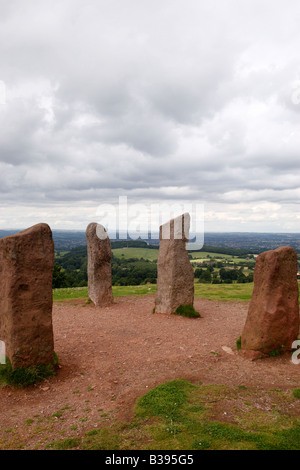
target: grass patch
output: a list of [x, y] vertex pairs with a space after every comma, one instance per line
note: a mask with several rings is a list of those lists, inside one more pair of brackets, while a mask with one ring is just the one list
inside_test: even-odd
[[87, 432], [83, 440], [82, 445], [83, 450], [119, 450], [119, 439], [117, 429], [111, 428], [113, 429], [107, 428], [102, 428], [98, 430], [94, 430], [91, 432]]
[[41, 365], [31, 366], [27, 368], [12, 369], [9, 359], [6, 359], [6, 364], [0, 365], [0, 385], [4, 386], [9, 385], [19, 388], [24, 388], [35, 384], [55, 375], [58, 363], [58, 357], [54, 352], [54, 357], [53, 362], [47, 365]]
[[297, 398], [295, 399], [300, 399], [300, 388], [297, 388], [293, 390], [293, 397]]
[[47, 447], [51, 448], [54, 450], [66, 450], [73, 449], [79, 446], [81, 441], [80, 438], [69, 438], [59, 441], [60, 440], [55, 441], [52, 441]]
[[[177, 379], [156, 386], [137, 400], [131, 421], [125, 423], [114, 421], [109, 424], [88, 430], [82, 435], [60, 440], [54, 440], [43, 446], [57, 450], [77, 449], [84, 450], [208, 450], [300, 450], [300, 420], [290, 412], [295, 405], [298, 395], [294, 396], [288, 391], [252, 389], [241, 386], [231, 387], [220, 385], [193, 384], [186, 379]], [[79, 429], [74, 424], [72, 430]]]
[[53, 289], [53, 300], [56, 301], [72, 300], [79, 299], [88, 299], [88, 288], [86, 287], [79, 287], [75, 288], [65, 288]]
[[241, 335], [236, 341], [236, 347], [238, 351], [241, 349], [241, 345], [242, 341]]
[[146, 284], [148, 285], [128, 286], [113, 286], [112, 289], [114, 298], [115, 297], [130, 296], [132, 295], [137, 296], [149, 294], [152, 294], [156, 292], [156, 285], [152, 284]]
[[193, 318], [199, 318], [201, 317], [200, 313], [196, 311], [192, 305], [180, 305], [174, 313], [175, 315], [179, 315], [184, 317]]
[[254, 283], [234, 284], [207, 284], [195, 283], [195, 297], [202, 297], [206, 298], [210, 300], [227, 301], [232, 301], [247, 302], [251, 300], [252, 296], [253, 289]]
[[[149, 420], [156, 418], [149, 429], [150, 434], [153, 441], [144, 448], [151, 449], [185, 449], [198, 450], [202, 449], [221, 450], [230, 449], [234, 450], [243, 449], [268, 450], [300, 450], [300, 424], [298, 418], [293, 418], [288, 414], [279, 414], [278, 410], [262, 412], [256, 409], [257, 391], [213, 385], [212, 386], [194, 385], [185, 380], [176, 380], [158, 386], [139, 399], [137, 403], [136, 415]], [[238, 405], [244, 396], [249, 400], [250, 415], [243, 413]], [[231, 403], [231, 424], [222, 420], [227, 414], [223, 411]], [[279, 407], [281, 398], [274, 392], [270, 392], [270, 401], [278, 401]], [[253, 426], [256, 419], [257, 425]]]
[[167, 418], [169, 420], [174, 419], [172, 420], [178, 419], [181, 414], [182, 407], [186, 400], [187, 392], [193, 385], [185, 380], [178, 379], [173, 381], [162, 384], [158, 386], [139, 399], [138, 399], [135, 411], [138, 416], [151, 416]]

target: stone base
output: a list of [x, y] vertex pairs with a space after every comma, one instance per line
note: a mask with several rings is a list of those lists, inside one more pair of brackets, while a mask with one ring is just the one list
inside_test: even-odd
[[270, 357], [265, 354], [261, 353], [260, 351], [248, 350], [239, 350], [238, 353], [240, 356], [251, 361], [256, 361], [256, 360], [265, 358]]

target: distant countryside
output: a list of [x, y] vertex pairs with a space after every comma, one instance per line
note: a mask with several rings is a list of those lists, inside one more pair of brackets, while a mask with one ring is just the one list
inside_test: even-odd
[[[208, 298], [224, 300], [250, 300], [252, 294], [254, 270], [257, 254], [251, 250], [229, 247], [221, 247], [205, 246], [199, 251], [189, 251], [189, 257], [194, 269], [195, 281], [195, 295], [202, 295]], [[144, 241], [112, 241], [112, 280], [114, 296], [135, 294], [140, 295], [150, 293], [154, 293], [156, 288], [158, 249], [158, 245], [150, 245]], [[78, 246], [67, 250], [56, 250], [53, 278], [54, 300], [78, 297], [88, 297], [87, 288], [87, 246]]]
[[[230, 248], [204, 247], [203, 250], [189, 252], [190, 261], [193, 265], [196, 283], [215, 284], [249, 283], [253, 282], [253, 272], [255, 265], [255, 255], [247, 253], [243, 250]], [[129, 242], [112, 242], [112, 280], [113, 286], [134, 286], [152, 284], [156, 284], [157, 272], [158, 247], [149, 245], [145, 242], [127, 241]], [[55, 265], [53, 279], [53, 288], [82, 287], [87, 286], [87, 251], [86, 246], [73, 248], [69, 251], [56, 251], [55, 258]]]

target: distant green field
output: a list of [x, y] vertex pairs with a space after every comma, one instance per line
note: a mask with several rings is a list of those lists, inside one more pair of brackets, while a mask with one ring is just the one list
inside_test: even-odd
[[189, 252], [189, 253], [192, 257], [196, 259], [206, 258], [209, 256], [210, 258], [225, 259], [223, 258], [230, 259], [234, 257], [231, 255], [216, 253], [203, 252], [199, 251], [195, 251], [193, 252]]
[[[193, 259], [190, 261], [195, 262], [199, 262], [199, 263], [212, 260], [215, 261], [220, 261], [239, 264], [237, 263], [245, 263], [247, 259], [231, 255], [215, 253], [203, 252], [198, 252], [190, 252], [189, 255], [191, 255]], [[251, 265], [251, 260], [250, 263]]]
[[158, 259], [158, 249], [138, 248], [134, 248], [131, 247], [127, 248], [117, 248], [112, 250], [114, 256], [118, 258], [125, 258], [123, 259], [135, 258], [139, 259], [143, 258], [148, 260], [153, 261]]
[[69, 253], [69, 251], [58, 251], [56, 252], [55, 253], [55, 257], [58, 258], [62, 257]]
[[[145, 248], [134, 248], [131, 247], [127, 248], [118, 248], [112, 250], [115, 257], [124, 259], [135, 258], [139, 259], [143, 258], [148, 260], [153, 261], [158, 259], [158, 250]], [[236, 263], [245, 261], [245, 259], [225, 254], [214, 253], [195, 251], [188, 254], [192, 256], [194, 262], [198, 262], [207, 261], [212, 259], [217, 260], [228, 260], [236, 262]]]

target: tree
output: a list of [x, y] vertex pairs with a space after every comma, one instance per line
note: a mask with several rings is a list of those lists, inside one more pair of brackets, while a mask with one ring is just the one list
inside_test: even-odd
[[201, 274], [202, 274], [203, 270], [202, 268], [196, 268], [195, 270], [194, 277], [196, 278], [200, 278]]
[[208, 270], [204, 270], [200, 276], [199, 281], [201, 283], [211, 283], [212, 276], [210, 271]]
[[68, 283], [66, 274], [62, 267], [57, 264], [54, 265], [53, 274], [52, 287], [55, 288], [61, 288], [68, 287]]

